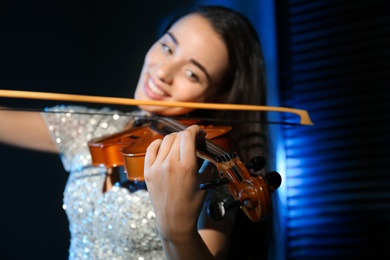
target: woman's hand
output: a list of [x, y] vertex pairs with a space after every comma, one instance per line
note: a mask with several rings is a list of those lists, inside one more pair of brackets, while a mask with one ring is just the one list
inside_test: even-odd
[[194, 125], [181, 132], [169, 134], [162, 140], [156, 140], [150, 144], [146, 152], [145, 163], [145, 179], [157, 217], [157, 222], [160, 234], [162, 238], [175, 243], [182, 241], [191, 236], [197, 235], [197, 223], [199, 215], [203, 205], [205, 192], [199, 189], [199, 185], [201, 181], [201, 177], [198, 171], [198, 159], [196, 156], [196, 141], [204, 138], [205, 134], [198, 126]]

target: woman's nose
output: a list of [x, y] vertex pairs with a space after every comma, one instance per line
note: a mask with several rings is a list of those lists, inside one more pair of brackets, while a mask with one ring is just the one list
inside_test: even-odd
[[176, 67], [174, 63], [175, 62], [161, 62], [157, 69], [157, 77], [163, 82], [167, 84], [172, 84], [173, 82], [174, 77], [176, 68], [174, 67]]

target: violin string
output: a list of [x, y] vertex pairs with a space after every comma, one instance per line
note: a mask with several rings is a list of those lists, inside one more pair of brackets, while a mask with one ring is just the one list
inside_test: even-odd
[[[66, 113], [71, 114], [90, 115], [113, 116], [119, 116], [133, 118], [137, 117], [138, 118], [143, 118], [147, 119], [151, 116], [137, 114], [136, 111], [126, 112], [113, 111], [105, 112], [101, 111], [97, 112], [77, 111], [49, 111], [44, 109], [22, 108], [5, 108], [1, 107], [0, 110], [17, 111], [30, 112], [53, 113]], [[193, 120], [197, 120], [205, 122], [211, 122], [211, 123], [215, 122], [222, 123], [226, 122], [230, 123], [249, 124], [269, 124], [267, 125], [273, 124], [291, 126], [298, 126], [302, 124], [294, 122], [267, 121], [269, 120], [253, 120], [233, 119], [229, 119], [211, 118], [201, 117], [191, 118], [187, 116], [181, 116], [183, 117], [177, 116], [179, 117], [172, 117], [173, 119], [180, 120], [185, 120], [189, 119]], [[163, 118], [163, 116], [155, 116], [153, 117], [159, 117]]]
[[[206, 140], [206, 144], [207, 150], [211, 152], [216, 156], [219, 157], [229, 153], [225, 151], [225, 150], [213, 143], [207, 139]], [[162, 119], [158, 121], [164, 121], [165, 124], [170, 127], [172, 131], [181, 131], [185, 129], [186, 127], [186, 126], [172, 119], [166, 118], [162, 118]]]
[[[206, 144], [207, 148], [210, 148], [215, 154], [222, 155], [227, 152], [224, 150], [208, 140], [207, 138], [206, 140]], [[172, 123], [172, 124], [177, 126], [176, 130], [180, 131], [185, 129], [186, 127], [178, 122], [171, 120], [168, 121]]]
[[180, 124], [177, 122], [176, 122], [169, 118], [167, 118], [161, 117], [163, 118], [158, 118], [159, 121], [161, 121], [167, 125], [165, 126], [169, 126], [171, 131], [174, 132], [176, 132], [181, 131], [185, 129], [185, 126]]

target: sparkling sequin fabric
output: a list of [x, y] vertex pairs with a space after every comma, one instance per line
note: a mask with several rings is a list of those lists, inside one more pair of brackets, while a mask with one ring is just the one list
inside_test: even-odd
[[[87, 144], [90, 139], [120, 131], [128, 121], [129, 117], [116, 115], [107, 109], [96, 110], [73, 106], [58, 106], [49, 109], [42, 114], [54, 141], [58, 146], [65, 170], [70, 173], [64, 193], [64, 202], [63, 206], [67, 214], [70, 225], [71, 242], [69, 252], [69, 259], [94, 259], [98, 260], [131, 259], [143, 260], [163, 259], [163, 254], [157, 231], [154, 214], [148, 194], [144, 189], [131, 192], [126, 188], [115, 186], [104, 194], [102, 191], [105, 178], [105, 168], [91, 167], [91, 157]], [[95, 112], [106, 113], [105, 115], [99, 115]]]

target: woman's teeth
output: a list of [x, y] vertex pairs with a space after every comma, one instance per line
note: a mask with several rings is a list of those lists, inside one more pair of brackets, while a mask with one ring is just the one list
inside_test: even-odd
[[148, 82], [149, 88], [153, 93], [158, 95], [163, 96], [165, 95], [165, 93], [157, 87], [151, 79], [148, 79]]

